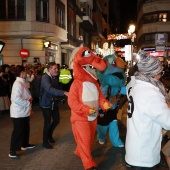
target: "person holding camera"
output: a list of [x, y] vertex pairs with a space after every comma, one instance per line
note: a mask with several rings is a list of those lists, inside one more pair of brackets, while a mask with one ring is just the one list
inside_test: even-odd
[[[48, 143], [55, 143], [55, 140], [54, 140], [52, 135], [54, 130], [59, 123], [60, 122], [60, 118], [59, 111], [58, 102], [62, 100], [62, 98], [60, 97], [68, 96], [68, 92], [61, 90], [60, 91], [59, 80], [59, 70], [58, 65], [54, 62], [50, 62], [47, 67], [47, 69], [46, 73], [42, 76], [40, 88], [40, 104], [44, 119], [43, 138], [43, 147], [47, 149], [52, 149], [52, 146]], [[52, 117], [52, 121], [51, 123], [51, 119]]]

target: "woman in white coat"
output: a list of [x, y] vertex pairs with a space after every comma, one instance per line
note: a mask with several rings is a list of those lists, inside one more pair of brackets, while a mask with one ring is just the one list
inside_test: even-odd
[[19, 65], [17, 66], [16, 67], [16, 79], [13, 85], [12, 90], [11, 97], [10, 116], [12, 118], [13, 126], [14, 127], [13, 130], [11, 138], [10, 150], [9, 157], [14, 159], [18, 158], [16, 151], [30, 149], [35, 147], [35, 145], [33, 145], [29, 144], [29, 139], [30, 125], [29, 120], [30, 122], [31, 105], [32, 99], [31, 94], [26, 85], [25, 80], [27, 76], [27, 73], [24, 67]]

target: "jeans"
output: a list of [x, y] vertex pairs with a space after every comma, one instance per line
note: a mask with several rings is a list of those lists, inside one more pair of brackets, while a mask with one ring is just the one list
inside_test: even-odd
[[[43, 136], [43, 142], [44, 144], [48, 143], [48, 139], [51, 138], [54, 130], [59, 123], [60, 121], [59, 110], [58, 106], [53, 110], [50, 108], [42, 108], [41, 106], [42, 114], [43, 112], [44, 121]], [[51, 123], [51, 119], [52, 117], [52, 121]]]

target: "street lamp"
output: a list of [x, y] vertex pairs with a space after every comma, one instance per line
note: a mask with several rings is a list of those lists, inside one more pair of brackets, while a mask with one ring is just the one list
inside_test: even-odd
[[135, 25], [134, 24], [130, 24], [128, 29], [128, 33], [131, 39], [131, 68], [133, 65], [133, 45], [134, 39], [135, 37], [133, 33], [135, 32]]

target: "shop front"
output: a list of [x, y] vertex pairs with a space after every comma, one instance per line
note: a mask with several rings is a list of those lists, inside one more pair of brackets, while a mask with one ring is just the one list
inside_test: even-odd
[[60, 61], [59, 56], [60, 51], [59, 53], [60, 50], [59, 49], [59, 44], [53, 42], [47, 41], [45, 42], [44, 43], [45, 57], [45, 64], [48, 64], [50, 62], [54, 62], [59, 63], [59, 59]]

